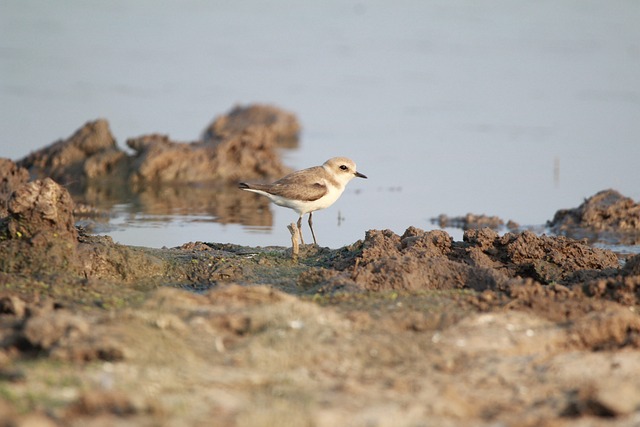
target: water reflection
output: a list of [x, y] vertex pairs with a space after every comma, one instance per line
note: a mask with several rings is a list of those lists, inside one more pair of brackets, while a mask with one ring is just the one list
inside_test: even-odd
[[154, 221], [170, 222], [180, 217], [188, 217], [195, 221], [204, 221], [209, 218], [214, 222], [225, 224], [233, 223], [251, 227], [271, 227], [273, 223], [273, 216], [269, 206], [269, 201], [257, 195], [240, 191], [235, 184], [204, 183], [189, 185], [153, 185], [140, 188], [134, 188], [123, 180], [120, 182], [89, 183], [84, 190], [71, 189], [74, 200], [82, 206], [94, 206], [97, 210], [79, 208], [76, 215], [85, 227], [91, 228], [93, 222], [106, 225], [112, 215], [122, 214], [134, 216], [138, 222], [141, 217]]

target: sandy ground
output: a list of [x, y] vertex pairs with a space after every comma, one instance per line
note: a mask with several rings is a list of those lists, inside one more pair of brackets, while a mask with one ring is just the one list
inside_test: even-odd
[[[304, 246], [298, 264], [290, 260], [290, 250], [279, 248], [257, 249], [199, 243], [169, 250], [133, 249], [90, 238], [115, 252], [125, 251], [120, 271], [138, 255], [164, 271], [153, 281], [75, 278], [59, 274], [41, 279], [6, 273], [2, 275], [0, 379], [0, 415], [12, 425], [69, 425], [168, 425], [291, 426], [548, 425], [638, 425], [640, 402], [640, 318], [637, 313], [638, 258], [618, 269], [616, 257], [571, 240], [514, 234], [551, 245], [559, 243], [603, 264], [589, 271], [588, 282], [559, 282], [543, 284], [532, 279], [504, 274], [505, 268], [471, 267], [452, 252], [471, 249], [469, 242], [451, 242], [450, 258], [401, 253], [383, 257], [378, 253], [402, 236], [372, 231], [364, 241], [338, 251]], [[423, 232], [412, 228], [410, 235], [443, 245], [444, 232]]]

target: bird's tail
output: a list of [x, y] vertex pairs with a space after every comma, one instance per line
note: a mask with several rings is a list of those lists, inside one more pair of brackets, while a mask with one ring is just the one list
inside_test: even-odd
[[238, 185], [238, 188], [243, 189], [250, 189], [251, 187], [250, 188], [249, 184], [242, 182], [241, 181]]

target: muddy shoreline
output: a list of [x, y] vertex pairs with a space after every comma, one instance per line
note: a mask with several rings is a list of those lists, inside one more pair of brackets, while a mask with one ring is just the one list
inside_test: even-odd
[[[299, 130], [290, 117], [271, 109], [235, 109], [211, 126], [199, 141], [186, 148], [158, 137], [137, 139], [138, 157], [124, 160], [110, 142], [104, 124], [94, 123], [24, 161], [0, 160], [0, 417], [2, 425], [83, 426], [121, 425], [324, 426], [472, 425], [477, 426], [634, 426], [640, 424], [640, 255], [625, 256], [595, 247], [582, 237], [598, 235], [635, 245], [640, 231], [640, 206], [612, 189], [597, 193], [576, 208], [559, 210], [548, 225], [555, 235], [539, 235], [516, 228], [502, 235], [485, 225], [504, 223], [500, 219], [469, 215], [458, 220], [465, 229], [463, 241], [454, 241], [445, 231], [408, 228], [401, 236], [389, 230], [368, 230], [362, 240], [337, 250], [303, 245], [298, 262], [292, 261], [290, 247], [255, 248], [209, 242], [192, 242], [167, 250], [125, 246], [75, 227], [81, 214], [64, 181], [84, 173], [79, 185], [89, 189], [93, 171], [112, 172], [133, 186], [180, 177], [188, 181], [199, 174], [184, 174], [181, 166], [197, 159], [210, 167], [232, 152], [239, 165], [233, 173], [254, 173], [264, 178], [284, 171], [277, 156], [273, 167], [246, 163], [245, 146], [271, 151], [276, 141], [289, 141]], [[177, 159], [171, 174], [154, 175], [166, 158]], [[106, 147], [91, 151], [96, 139], [107, 141]], [[217, 179], [235, 179], [232, 173], [221, 171]]]

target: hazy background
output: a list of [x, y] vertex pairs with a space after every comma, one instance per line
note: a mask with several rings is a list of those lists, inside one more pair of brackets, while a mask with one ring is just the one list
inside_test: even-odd
[[[486, 213], [528, 225], [544, 224], [557, 209], [578, 206], [584, 198], [610, 187], [639, 200], [640, 188], [640, 2], [603, 0], [495, 1], [289, 1], [200, 1], [112, 0], [108, 2], [3, 0], [0, 4], [0, 156], [17, 159], [60, 138], [66, 138], [87, 121], [104, 116], [122, 148], [127, 138], [155, 132], [167, 134], [174, 140], [193, 141], [216, 115], [225, 113], [236, 104], [271, 103], [297, 114], [304, 128], [299, 149], [283, 152], [287, 165], [297, 169], [319, 164], [338, 154], [352, 157], [369, 180], [354, 180], [337, 204], [313, 216], [318, 243], [335, 248], [363, 237], [365, 230], [389, 228], [400, 234], [410, 225], [431, 230], [430, 218], [441, 214]], [[150, 246], [172, 246], [196, 240], [267, 246], [290, 244], [286, 225], [296, 219], [295, 212], [273, 206], [274, 226], [261, 228], [216, 223], [214, 217], [182, 215], [146, 216], [125, 200], [114, 208], [115, 216], [105, 231], [121, 243]]]

